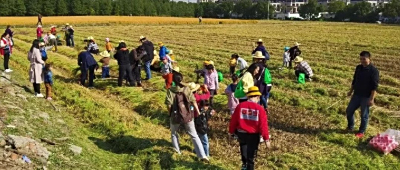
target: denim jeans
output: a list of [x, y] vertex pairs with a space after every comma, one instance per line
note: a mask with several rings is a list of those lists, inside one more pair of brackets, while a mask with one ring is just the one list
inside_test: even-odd
[[102, 78], [106, 78], [110, 77], [109, 72], [109, 67], [102, 67]]
[[151, 79], [151, 72], [150, 68], [151, 64], [151, 61], [148, 61], [144, 63], [144, 67], [146, 74], [146, 79]]
[[261, 104], [264, 108], [268, 108], [268, 103], [269, 95], [270, 93], [265, 94], [267, 95], [262, 95], [260, 98], [260, 106]]
[[353, 95], [348, 106], [346, 110], [348, 123], [348, 129], [353, 129], [354, 127], [354, 114], [357, 109], [361, 107], [361, 124], [358, 132], [360, 133], [364, 133], [367, 127], [369, 116], [369, 106], [368, 107], [369, 97], [363, 97], [355, 95]]
[[206, 156], [209, 157], [209, 142], [207, 134], [203, 134], [202, 136], [202, 134], [198, 134], [201, 142], [203, 146], [204, 150]]
[[70, 35], [71, 47], [74, 47], [74, 35]]
[[[190, 122], [184, 124], [184, 126], [187, 132], [192, 139], [192, 141], [194, 145], [195, 151], [198, 158], [206, 158], [206, 156], [204, 150], [202, 146], [203, 146], [199, 137], [197, 133], [195, 128], [194, 121], [190, 121]], [[180, 126], [180, 124], [174, 124], [171, 118], [170, 122], [171, 138], [173, 147], [176, 152], [181, 153], [180, 151], [179, 142], [178, 130]]]

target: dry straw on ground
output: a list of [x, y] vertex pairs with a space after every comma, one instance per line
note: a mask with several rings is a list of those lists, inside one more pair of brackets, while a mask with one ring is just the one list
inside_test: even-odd
[[[170, 24], [174, 25], [181, 24], [198, 24], [198, 18], [188, 18], [166, 17], [144, 17], [140, 16], [136, 17], [120, 16], [69, 16], [67, 17], [44, 17], [42, 20], [45, 25], [62, 25], [66, 23], [77, 25], [86, 25], [109, 24]], [[0, 25], [6, 25], [23, 26], [34, 25], [38, 22], [36, 17], [3, 17], [0, 21]], [[253, 20], [245, 20], [223, 19], [203, 19], [202, 24], [243, 24], [256, 23], [259, 21]]]

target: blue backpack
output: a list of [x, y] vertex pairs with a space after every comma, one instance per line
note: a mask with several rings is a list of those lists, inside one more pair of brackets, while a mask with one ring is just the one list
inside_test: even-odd
[[40, 52], [41, 52], [42, 60], [46, 61], [47, 59], [47, 53], [45, 49], [41, 49]]

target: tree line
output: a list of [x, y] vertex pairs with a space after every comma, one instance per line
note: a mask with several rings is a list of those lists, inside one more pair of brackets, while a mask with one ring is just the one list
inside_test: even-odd
[[332, 1], [326, 6], [318, 4], [317, 0], [309, 0], [308, 3], [300, 7], [299, 14], [304, 18], [312, 20], [316, 20], [320, 12], [329, 12], [330, 14], [334, 14], [334, 18], [330, 19], [336, 21], [341, 21], [348, 20], [354, 22], [375, 22], [379, 20], [380, 13], [384, 17], [393, 19], [400, 16], [400, 0], [392, 0], [388, 3], [383, 5], [379, 4], [374, 7], [369, 3], [365, 1], [362, 1], [358, 3], [346, 5], [344, 1], [338, 0]]
[[[239, 18], [255, 19], [263, 19], [268, 17], [268, 6], [266, 2], [264, 2], [253, 4], [251, 0], [243, 0], [236, 4], [232, 2], [214, 3], [201, 3], [201, 4], [181, 2], [176, 2], [168, 0], [0, 0], [0, 16], [35, 16], [40, 13], [44, 16], [67, 16], [71, 15], [75, 16], [88, 15], [107, 15], [158, 16], [191, 17], [195, 17], [230, 18], [234, 12], [235, 13], [241, 14]], [[274, 11], [273, 6], [270, 6], [270, 16], [272, 16]]]

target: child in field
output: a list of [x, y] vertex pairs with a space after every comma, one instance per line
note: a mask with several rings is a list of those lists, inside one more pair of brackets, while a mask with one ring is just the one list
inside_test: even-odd
[[289, 67], [290, 57], [290, 53], [289, 51], [290, 47], [286, 47], [284, 48], [283, 61], [283, 67], [285, 68]]
[[162, 59], [162, 65], [161, 69], [162, 77], [165, 79], [166, 89], [170, 89], [168, 88], [172, 87], [173, 80], [172, 82], [173, 74], [172, 72], [173, 68], [173, 67], [171, 63], [168, 58], [169, 57], [164, 56]]
[[108, 53], [111, 53], [113, 51], [113, 47], [109, 39], [110, 38], [107, 38], [105, 39], [106, 43], [106, 49]]
[[104, 52], [100, 53], [100, 56], [104, 57], [100, 60], [100, 63], [102, 63], [102, 79], [109, 78], [110, 76], [109, 69], [110, 53], [106, 52], [108, 51], [102, 51]]
[[48, 100], [52, 100], [52, 91], [53, 81], [52, 77], [51, 64], [46, 64], [44, 68], [44, 80], [46, 91], [46, 99]]
[[232, 78], [233, 83], [228, 86], [225, 90], [225, 94], [227, 95], [228, 99], [228, 106], [230, 110], [230, 114], [232, 115], [233, 114], [236, 107], [239, 103], [239, 101], [238, 99], [234, 97], [234, 93], [238, 83], [239, 79], [237, 75], [233, 73]]
[[231, 57], [229, 64], [230, 70], [230, 74], [231, 76], [235, 74], [235, 67], [236, 69], [237, 63], [236, 56], [234, 56], [238, 54], [233, 54]]
[[45, 63], [48, 58], [47, 55], [47, 51], [45, 45], [44, 41], [43, 43], [42, 41], [39, 45], [40, 47], [40, 51], [42, 58], [42, 59]]
[[209, 157], [209, 142], [207, 134], [209, 130], [208, 120], [215, 114], [215, 111], [210, 107], [209, 106], [209, 101], [207, 100], [202, 100], [200, 103], [200, 113], [199, 115], [195, 115], [195, 127], [198, 135], [203, 145], [204, 150], [207, 157]]

